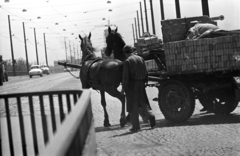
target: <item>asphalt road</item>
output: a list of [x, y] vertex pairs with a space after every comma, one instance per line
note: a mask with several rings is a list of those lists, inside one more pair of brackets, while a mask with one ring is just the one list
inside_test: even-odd
[[[197, 99], [194, 113], [190, 119], [185, 122], [176, 124], [165, 120], [158, 106], [157, 102], [153, 100], [158, 94], [157, 88], [153, 87], [147, 87], [146, 89], [151, 106], [153, 109], [156, 116], [157, 124], [154, 129], [150, 129], [149, 124], [141, 122], [141, 130], [137, 133], [130, 133], [128, 129], [132, 126], [129, 124], [122, 129], [119, 124], [121, 106], [118, 100], [106, 94], [107, 104], [107, 108], [109, 115], [111, 126], [107, 128], [103, 127], [103, 119], [104, 121], [103, 110], [100, 101], [101, 101], [99, 92], [92, 90], [91, 95], [92, 107], [94, 116], [97, 147], [97, 155], [102, 156], [123, 156], [121, 155], [128, 156], [134, 155], [141, 156], [149, 156], [153, 155], [160, 156], [167, 156], [171, 155], [178, 156], [198, 156], [240, 156], [240, 104], [231, 115], [223, 116], [219, 116], [209, 113], [202, 113], [199, 111], [202, 107]], [[78, 79], [73, 78], [69, 73], [61, 73], [57, 74], [44, 75], [43, 77], [33, 77], [31, 80], [28, 76], [23, 77], [11, 78], [9, 82], [0, 87], [0, 94], [5, 93], [39, 91], [53, 90], [76, 89], [81, 89], [81, 85]], [[1, 110], [1, 115], [4, 115], [3, 108], [1, 102], [0, 112]], [[74, 74], [79, 75], [76, 71]], [[15, 115], [14, 110], [12, 115]]]

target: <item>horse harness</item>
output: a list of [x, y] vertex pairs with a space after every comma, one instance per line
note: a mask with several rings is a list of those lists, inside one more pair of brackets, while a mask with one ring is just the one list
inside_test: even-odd
[[[94, 89], [92, 84], [95, 83], [101, 83], [101, 81], [100, 80], [92, 79], [90, 77], [90, 69], [94, 63], [98, 62], [99, 61], [104, 59], [99, 57], [98, 58], [92, 59], [88, 59], [88, 62], [90, 60], [94, 60], [87, 66], [86, 75], [87, 82], [91, 87], [92, 85], [93, 90]], [[85, 58], [83, 62], [82, 60], [82, 64], [87, 61]]]

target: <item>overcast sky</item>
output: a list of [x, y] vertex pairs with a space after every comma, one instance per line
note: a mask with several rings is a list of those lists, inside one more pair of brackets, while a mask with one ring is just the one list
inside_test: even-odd
[[[107, 3], [107, 0], [12, 0], [8, 3], [5, 3], [4, 0], [0, 0], [0, 54], [2, 54], [4, 59], [11, 59], [11, 50], [9, 32], [8, 15], [10, 15], [11, 30], [13, 35], [12, 39], [13, 43], [14, 58], [17, 59], [21, 58], [26, 59], [25, 52], [23, 29], [23, 23], [24, 21], [27, 41], [27, 47], [29, 62], [36, 62], [36, 50], [34, 36], [34, 27], [36, 31], [37, 47], [40, 64], [45, 64], [45, 58], [44, 39], [43, 35], [45, 32], [48, 60], [49, 65], [53, 65], [53, 61], [66, 59], [65, 44], [64, 40], [66, 41], [67, 51], [67, 55], [70, 56], [70, 52], [69, 44], [73, 53], [77, 54], [80, 53], [80, 44], [78, 34], [87, 35], [91, 32], [93, 46], [99, 50], [105, 46], [104, 32], [105, 26], [109, 23], [118, 26], [118, 32], [123, 36], [124, 40], [127, 44], [133, 45], [133, 38], [132, 25], [137, 15], [136, 11], [138, 10], [140, 19], [140, 6], [139, 2], [141, 2], [144, 11], [144, 0], [111, 0], [111, 3]], [[226, 16], [224, 20], [217, 23], [219, 27], [227, 30], [240, 29], [240, 0], [209, 0], [209, 9], [211, 17], [222, 15]], [[181, 17], [202, 16], [202, 11], [201, 0], [179, 0], [180, 3]], [[154, 18], [157, 38], [162, 38], [161, 25], [160, 26], [161, 17], [159, 0], [153, 0]], [[164, 6], [165, 19], [171, 19], [176, 18], [175, 5], [175, 0], [163, 0]], [[147, 5], [148, 21], [151, 35], [152, 33], [152, 25], [149, 0], [146, 0]], [[143, 12], [144, 27], [146, 31], [145, 18], [145, 13]], [[26, 12], [21, 11], [26, 8]], [[115, 26], [111, 27], [115, 30]], [[101, 53], [97, 52], [98, 56]]]

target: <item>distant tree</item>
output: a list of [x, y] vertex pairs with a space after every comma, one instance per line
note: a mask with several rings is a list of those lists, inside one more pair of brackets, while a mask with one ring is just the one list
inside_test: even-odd
[[[23, 72], [27, 71], [27, 65], [26, 61], [22, 58], [20, 58], [16, 60], [15, 65], [15, 70], [20, 72], [25, 71]], [[10, 60], [6, 60], [6, 65], [7, 71], [12, 71], [13, 69], [12, 60], [8, 59]], [[33, 63], [29, 63], [29, 68], [32, 64]]]

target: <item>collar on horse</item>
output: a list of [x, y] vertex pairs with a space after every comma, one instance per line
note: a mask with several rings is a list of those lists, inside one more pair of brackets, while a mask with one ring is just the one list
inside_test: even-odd
[[90, 70], [92, 65], [97, 62], [101, 60], [103, 60], [103, 58], [98, 57], [91, 59], [89, 59], [92, 54], [89, 54], [89, 55], [85, 57], [85, 58], [82, 62], [82, 64], [87, 61], [89, 60], [93, 60], [87, 67], [86, 65], [87, 70], [86, 71], [86, 79], [89, 85], [94, 89], [93, 85], [91, 84], [96, 83], [100, 83], [100, 80], [95, 79], [91, 79], [90, 76]]

